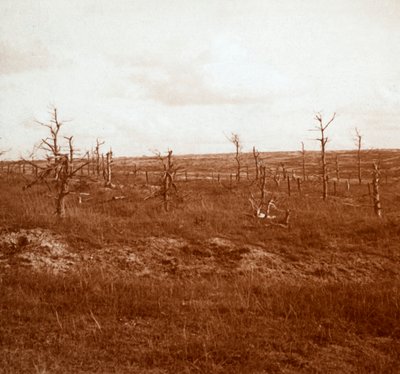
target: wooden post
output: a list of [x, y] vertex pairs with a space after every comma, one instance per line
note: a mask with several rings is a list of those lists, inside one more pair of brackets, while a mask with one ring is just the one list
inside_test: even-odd
[[149, 183], [149, 179], [148, 172], [146, 169], [145, 174], [146, 182], [147, 186]]
[[89, 177], [90, 173], [90, 155], [88, 150], [87, 155], [87, 174]]
[[301, 185], [301, 179], [299, 178], [297, 178], [297, 185], [298, 191], [300, 195], [302, 194]]
[[291, 187], [290, 178], [291, 177], [287, 176], [287, 182], [288, 192], [288, 196], [291, 196]]
[[334, 195], [335, 197], [337, 194], [337, 182], [335, 181], [333, 181]]
[[220, 173], [218, 173], [217, 178], [218, 184], [220, 181]]
[[348, 193], [350, 190], [350, 181], [348, 178], [346, 182], [346, 187]]

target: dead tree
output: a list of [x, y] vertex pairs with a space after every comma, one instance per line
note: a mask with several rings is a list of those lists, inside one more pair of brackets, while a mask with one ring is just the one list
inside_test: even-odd
[[73, 136], [69, 136], [71, 137], [63, 137], [68, 141], [69, 155], [69, 166], [71, 172], [73, 169], [74, 154], [73, 141]]
[[331, 123], [334, 121], [336, 113], [334, 113], [330, 120], [325, 124], [323, 124], [322, 114], [316, 113], [315, 119], [318, 123], [316, 130], [320, 132], [321, 137], [316, 139], [320, 142], [321, 146], [321, 172], [322, 176], [323, 196], [322, 194], [323, 200], [326, 200], [328, 195], [328, 175], [326, 157], [326, 145], [328, 141], [328, 137], [327, 137], [325, 132]]
[[275, 170], [271, 170], [270, 172], [273, 179], [275, 183], [277, 188], [279, 189], [281, 180], [281, 174], [279, 172], [279, 167], [276, 167]]
[[178, 191], [176, 186], [175, 181], [176, 174], [179, 169], [174, 165], [172, 156], [173, 152], [172, 150], [168, 150], [166, 157], [162, 157], [160, 153], [156, 153], [157, 157], [161, 162], [163, 167], [163, 171], [161, 177], [161, 184], [160, 189], [147, 198], [161, 196], [163, 203], [164, 209], [167, 213], [170, 209], [170, 206], [172, 198], [177, 195]]
[[356, 133], [356, 137], [357, 155], [357, 162], [358, 178], [359, 184], [362, 184], [361, 162], [361, 154], [362, 140], [362, 136], [358, 129], [356, 127], [355, 131]]
[[61, 147], [59, 143], [59, 133], [62, 126], [62, 122], [59, 122], [57, 115], [57, 109], [54, 109], [51, 120], [49, 124], [41, 123], [40, 124], [48, 128], [50, 132], [50, 137], [43, 139], [39, 147], [47, 152], [46, 158], [47, 160], [47, 165], [43, 166], [36, 164], [32, 161], [24, 160], [26, 162], [34, 166], [36, 170], [40, 170], [34, 180], [26, 185], [23, 189], [32, 187], [36, 183], [43, 181], [47, 184], [46, 179], [51, 175], [55, 176], [53, 183], [55, 183], [56, 197], [56, 210], [55, 212], [58, 217], [63, 218], [66, 212], [65, 205], [66, 196], [70, 193], [69, 186], [71, 180], [75, 174], [87, 164], [81, 159], [79, 165], [74, 168], [72, 164], [74, 157], [73, 152], [72, 137], [64, 137], [68, 140], [69, 148], [69, 153], [65, 154], [61, 154]]
[[259, 167], [260, 169], [259, 162], [259, 158], [260, 154], [256, 149], [254, 145], [253, 147], [253, 156], [255, 164], [255, 171], [256, 175], [255, 176], [255, 180], [258, 181], [259, 177]]
[[103, 153], [101, 156], [101, 161], [102, 175], [104, 180], [106, 180], [106, 175], [105, 158]]
[[174, 182], [174, 178], [175, 174], [174, 167], [172, 160], [172, 150], [169, 150], [166, 158], [166, 162], [164, 164], [164, 172], [162, 180], [162, 192], [164, 203], [164, 207], [166, 211], [169, 211], [170, 199], [170, 192], [171, 188], [174, 188], [175, 192], [177, 190], [176, 186]]
[[241, 164], [241, 156], [240, 152], [242, 147], [239, 135], [235, 133], [232, 133], [230, 138], [227, 139], [235, 146], [235, 160], [237, 165], [236, 178], [236, 182], [240, 182]]
[[100, 155], [100, 149], [101, 145], [105, 144], [105, 142], [104, 141], [100, 142], [98, 138], [96, 140], [96, 144], [94, 154], [95, 152], [96, 168], [96, 173], [98, 178], [100, 175], [101, 168]]
[[59, 121], [58, 116], [57, 109], [53, 108], [51, 112], [51, 118], [50, 123], [44, 123], [39, 121], [35, 121], [42, 126], [48, 128], [50, 135], [49, 137], [41, 139], [41, 144], [38, 146], [47, 153], [47, 157], [49, 161], [53, 160], [54, 170], [54, 175], [56, 179], [59, 173], [57, 168], [60, 167], [59, 158], [60, 158], [61, 148], [59, 144], [59, 132], [64, 123]]
[[110, 188], [114, 187], [112, 183], [112, 165], [113, 161], [112, 156], [112, 151], [110, 148], [110, 150], [106, 155], [105, 175], [105, 187]]
[[56, 212], [57, 216], [61, 217], [65, 217], [65, 199], [69, 192], [69, 182], [72, 176], [70, 170], [69, 159], [67, 155], [63, 155], [60, 159], [60, 166], [59, 171], [60, 169], [58, 180], [59, 181], [58, 186], [58, 192], [56, 198]]
[[382, 211], [380, 197], [380, 168], [378, 163], [374, 161], [373, 166], [373, 177], [372, 181], [373, 193], [372, 199], [373, 198], [374, 211], [376, 215], [380, 218], [382, 217]]
[[[260, 175], [257, 184], [259, 191], [260, 198], [257, 200], [251, 193], [251, 198], [249, 198], [249, 200], [251, 204], [255, 214], [257, 218], [266, 218], [267, 214], [267, 213], [262, 211], [262, 209], [265, 204], [265, 198], [266, 176], [266, 167], [264, 166], [260, 166]], [[268, 206], [267, 209], [268, 211]]]

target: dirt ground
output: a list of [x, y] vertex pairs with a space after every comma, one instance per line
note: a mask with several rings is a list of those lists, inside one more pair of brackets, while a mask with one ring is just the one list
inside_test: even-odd
[[71, 247], [66, 239], [47, 229], [24, 229], [13, 231], [3, 229], [0, 234], [0, 269], [15, 267], [28, 267], [38, 271], [46, 271], [54, 273], [66, 273], [89, 267], [93, 265], [105, 271], [116, 272], [132, 276], [161, 278], [170, 276], [185, 277], [198, 277], [213, 274], [225, 274], [257, 272], [267, 277], [289, 281], [312, 279], [320, 281], [339, 282], [351, 281], [370, 282], [382, 276], [390, 274], [394, 278], [400, 278], [400, 268], [394, 265], [400, 262], [400, 258], [394, 259], [379, 253], [354, 251], [349, 243], [346, 248], [339, 248], [333, 243], [327, 248], [315, 254], [311, 254], [300, 250], [298, 254], [284, 253], [269, 249], [267, 243], [240, 244], [226, 238], [214, 237], [202, 242], [185, 240], [181, 238], [151, 237], [138, 239], [130, 245], [114, 245], [93, 249]]

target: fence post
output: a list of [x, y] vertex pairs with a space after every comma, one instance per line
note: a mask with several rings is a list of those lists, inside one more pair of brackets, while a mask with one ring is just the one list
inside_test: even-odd
[[297, 181], [297, 185], [298, 191], [300, 195], [302, 194], [301, 185], [301, 180], [298, 176]]

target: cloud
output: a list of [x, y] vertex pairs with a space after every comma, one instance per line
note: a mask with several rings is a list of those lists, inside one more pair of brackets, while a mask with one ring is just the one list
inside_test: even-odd
[[286, 93], [290, 85], [288, 79], [271, 65], [266, 62], [256, 60], [250, 52], [236, 41], [226, 37], [218, 37], [208, 50], [204, 50], [190, 60], [183, 60], [178, 58], [161, 63], [154, 63], [144, 66], [136, 66], [136, 70], [132, 77], [132, 81], [141, 86], [146, 96], [156, 101], [171, 106], [204, 105], [243, 104], [270, 102], [275, 97]]
[[38, 69], [46, 69], [49, 65], [49, 58], [50, 56], [46, 48], [41, 45], [37, 44], [28, 50], [21, 50], [14, 48], [8, 44], [0, 41], [0, 74], [12, 74]]

